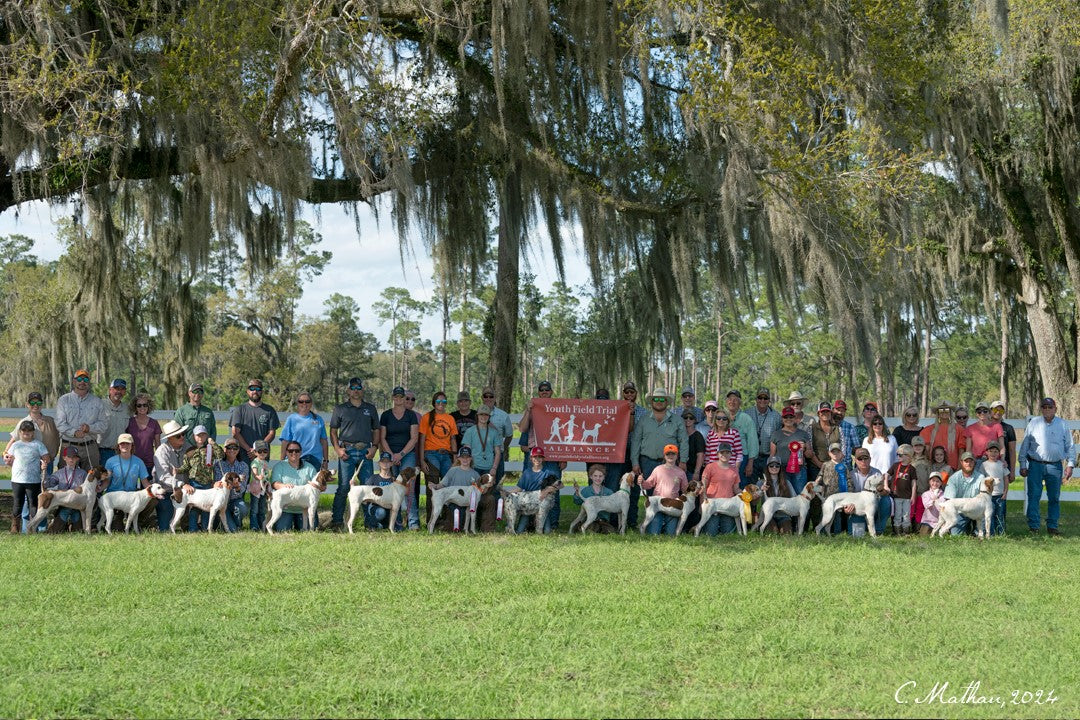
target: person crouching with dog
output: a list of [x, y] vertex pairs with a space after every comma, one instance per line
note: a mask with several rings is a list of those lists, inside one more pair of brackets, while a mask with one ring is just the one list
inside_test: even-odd
[[[604, 485], [607, 471], [605, 466], [601, 464], [594, 464], [589, 466], [588, 473], [590, 484], [582, 490], [575, 479], [574, 484], [573, 503], [580, 507], [588, 497], [601, 496], [608, 496], [614, 494], [612, 490]], [[591, 530], [601, 534], [607, 534], [617, 532], [612, 524], [609, 512], [600, 512], [590, 527]]]
[[[828, 447], [828, 460], [822, 464], [819, 478], [819, 482], [824, 489], [823, 497], [826, 498], [839, 492], [848, 492], [848, 465], [844, 462], [842, 444], [835, 442]], [[846, 533], [848, 526], [848, 515], [843, 512], [836, 512], [834, 516], [831, 530], [832, 534]], [[808, 517], [808, 527], [815, 527], [821, 520], [820, 515], [815, 522], [811, 524]]]
[[[717, 448], [718, 457], [716, 461], [707, 465], [703, 474], [702, 502], [706, 499], [735, 497], [740, 491], [740, 478], [737, 470], [731, 466], [732, 445], [722, 441]], [[707, 535], [728, 534], [735, 532], [736, 526], [735, 518], [721, 514], [713, 514], [705, 525], [704, 530]], [[694, 516], [690, 515], [686, 527], [695, 527], [697, 523], [691, 524]]]
[[[63, 465], [45, 481], [43, 489], [61, 491], [74, 489], [81, 486], [87, 477], [87, 473], [79, 465], [79, 453], [74, 447], [68, 446], [63, 451]], [[61, 507], [53, 521], [49, 524], [47, 532], [51, 533], [74, 532], [81, 521], [81, 513], [77, 510], [65, 507]]]
[[[162, 428], [163, 437], [161, 442], [154, 451], [153, 460], [153, 480], [172, 491], [177, 483], [176, 474], [182, 463], [181, 451], [186, 440], [187, 425], [182, 425], [173, 419], [166, 422]], [[174, 511], [172, 503], [168, 501], [157, 502], [156, 510], [158, 531], [163, 533], [169, 530]]]
[[[781, 459], [775, 455], [768, 458], [765, 472], [759, 482], [762, 494], [762, 500], [754, 502], [752, 509], [755, 523], [756, 524], [761, 501], [769, 497], [781, 497], [786, 498], [793, 497], [790, 483], [781, 471]], [[773, 530], [781, 534], [790, 534], [792, 530], [792, 520], [790, 516], [784, 513], [776, 512], [770, 524]], [[768, 526], [764, 530], [769, 530]]]
[[[639, 475], [639, 483], [643, 491], [654, 489], [653, 495], [665, 498], [676, 498], [687, 490], [688, 483], [687, 476], [684, 470], [678, 466], [679, 454], [679, 446], [672, 444], [664, 446], [664, 464], [656, 467], [646, 480], [641, 481]], [[678, 527], [679, 518], [663, 513], [656, 513], [646, 530], [648, 534], [657, 535], [661, 533], [674, 536]]]
[[[540, 490], [544, 481], [548, 478], [555, 478], [559, 477], [549, 467], [545, 467], [544, 449], [539, 446], [534, 446], [530, 452], [531, 467], [522, 471], [517, 486], [520, 491], [530, 492]], [[523, 515], [518, 518], [516, 533], [520, 534], [533, 529], [532, 516]], [[543, 532], [548, 533], [558, 524], [551, 519], [555, 512], [550, 512], [547, 518]]]
[[[196, 446], [187, 452], [181, 465], [177, 471], [177, 475], [186, 475], [188, 485], [195, 489], [210, 489], [214, 482], [213, 463], [224, 458], [224, 453], [220, 446], [210, 437], [206, 427], [199, 425], [193, 431]], [[188, 520], [189, 532], [197, 532], [200, 522], [203, 529], [209, 528], [209, 513], [192, 508], [188, 510]]]
[[[451, 487], [455, 486], [470, 487], [480, 476], [479, 472], [473, 468], [473, 457], [471, 447], [467, 445], [462, 445], [457, 452], [458, 464], [450, 468], [438, 483], [430, 483], [429, 488], [435, 490], [445, 487]], [[460, 513], [468, 510], [449, 505], [444, 506], [442, 518], [437, 521], [437, 527], [450, 533], [454, 530], [453, 523], [454, 510], [458, 509]]]

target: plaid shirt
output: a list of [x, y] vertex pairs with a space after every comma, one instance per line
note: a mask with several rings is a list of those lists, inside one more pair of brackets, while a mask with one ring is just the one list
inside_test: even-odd
[[[862, 441], [858, 434], [857, 429], [852, 423], [845, 420], [840, 423], [841, 436], [842, 454], [844, 461], [850, 465], [852, 460], [851, 455], [856, 448], [861, 447]], [[865, 430], [865, 426], [861, 426]]]
[[782, 426], [782, 419], [780, 413], [770, 407], [763, 416], [756, 408], [756, 407], [747, 413], [752, 421], [757, 432], [759, 441], [758, 448], [759, 455], [767, 455], [773, 433]]

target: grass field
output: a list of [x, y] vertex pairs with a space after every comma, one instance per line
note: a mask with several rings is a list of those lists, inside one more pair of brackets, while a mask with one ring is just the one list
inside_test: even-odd
[[[538, 717], [663, 716], [816, 716], [1077, 717], [1080, 711], [1076, 641], [1080, 628], [1076, 578], [1080, 573], [1080, 517], [1068, 504], [1062, 540], [1018, 534], [982, 543], [969, 538], [856, 540], [782, 537], [660, 538], [560, 535], [541, 537], [358, 534], [119, 536], [4, 536], [0, 541], [0, 597], [7, 612], [0, 711], [2, 717], [489, 716]], [[957, 697], [968, 682], [981, 681], [980, 695], [1001, 696], [1006, 705], [914, 705], [942, 680]], [[1011, 705], [1013, 691], [1056, 693], [1056, 704]], [[1018, 503], [1009, 514], [1020, 527]], [[564, 528], [574, 514], [564, 507]]]

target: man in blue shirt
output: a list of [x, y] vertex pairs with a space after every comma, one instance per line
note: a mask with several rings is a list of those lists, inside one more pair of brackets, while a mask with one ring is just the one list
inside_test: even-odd
[[[1031, 534], [1038, 534], [1041, 520], [1039, 504], [1045, 483], [1048, 504], [1047, 523], [1047, 533], [1054, 536], [1061, 534], [1057, 527], [1060, 514], [1059, 500], [1062, 481], [1071, 478], [1075, 461], [1075, 451], [1071, 433], [1063, 420], [1056, 417], [1056, 402], [1051, 398], [1044, 398], [1040, 404], [1041, 416], [1029, 421], [1018, 455], [1020, 462], [1020, 476], [1025, 477], [1026, 505], [1025, 512]], [[1062, 461], [1066, 464], [1062, 474]]]

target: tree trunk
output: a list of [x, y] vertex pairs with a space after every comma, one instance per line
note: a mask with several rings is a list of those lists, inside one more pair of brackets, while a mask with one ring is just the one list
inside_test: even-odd
[[466, 373], [465, 338], [467, 327], [466, 322], [463, 317], [461, 327], [461, 334], [459, 344], [459, 391], [465, 390], [467, 382]]
[[922, 367], [921, 402], [921, 417], [928, 417], [930, 410], [930, 371], [932, 336], [932, 322], [929, 313], [924, 329]]
[[1000, 311], [1000, 332], [1001, 346], [999, 375], [1000, 399], [1005, 405], [1007, 412], [1008, 406], [1008, 366], [1009, 346], [1008, 341], [1009, 335], [1008, 312], [1008, 304], [1003, 297], [1000, 301], [1001, 308]]
[[500, 407], [509, 411], [516, 377], [516, 346], [519, 306], [519, 290], [520, 276], [519, 269], [523, 214], [520, 181], [520, 168], [515, 165], [501, 178], [499, 190], [498, 225], [498, 238], [495, 305], [496, 311], [494, 334], [492, 345], [492, 365], [494, 370], [496, 399]]
[[722, 360], [723, 322], [720, 310], [718, 305], [717, 312], [717, 331], [716, 360], [715, 395], [718, 401], [721, 396], [721, 384], [722, 380], [721, 376]]

